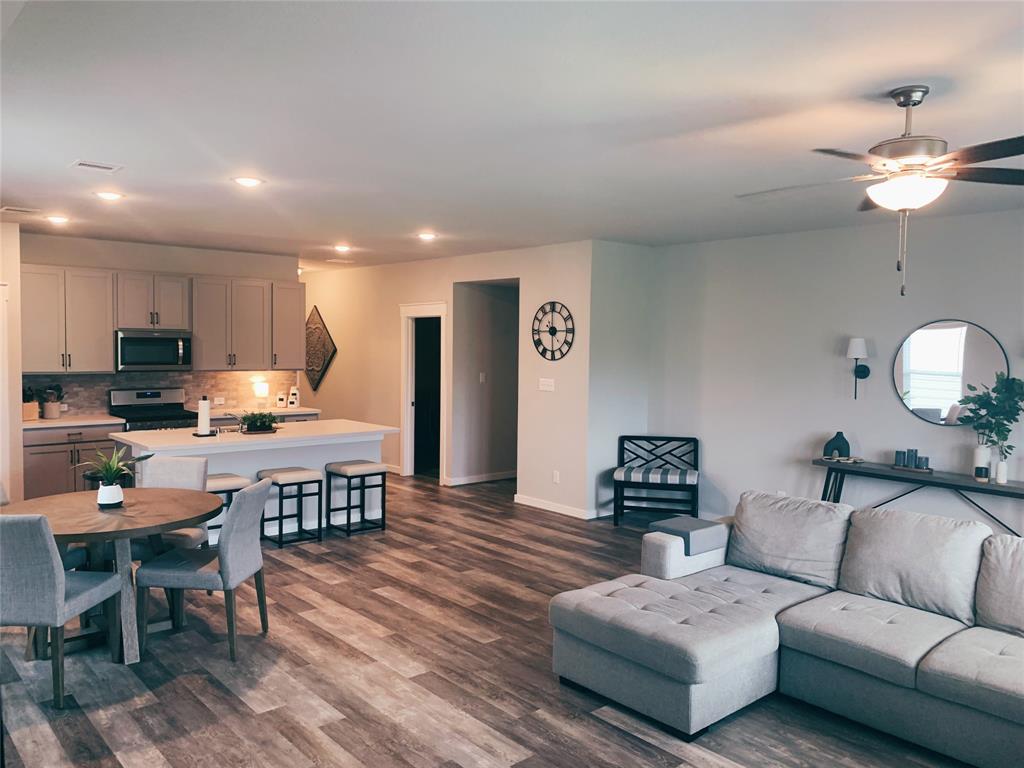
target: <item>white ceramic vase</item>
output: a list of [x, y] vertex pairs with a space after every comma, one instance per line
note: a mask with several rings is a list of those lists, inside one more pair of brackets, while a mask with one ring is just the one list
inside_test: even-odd
[[990, 446], [984, 445], [978, 445], [974, 450], [974, 476], [977, 482], [987, 483], [989, 480], [991, 457], [991, 450]]
[[111, 509], [121, 507], [124, 498], [121, 486], [114, 484], [110, 485], [102, 484], [97, 491], [97, 504], [102, 509]]
[[42, 413], [43, 419], [56, 419], [60, 418], [61, 412], [61, 402], [44, 402], [42, 405]]
[[998, 484], [1006, 484], [1008, 481], [1008, 468], [1006, 460], [1001, 460], [996, 463], [995, 478], [995, 482]]

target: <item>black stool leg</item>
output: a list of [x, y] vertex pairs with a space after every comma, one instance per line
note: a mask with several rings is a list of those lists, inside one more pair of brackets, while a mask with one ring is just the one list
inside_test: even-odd
[[323, 540], [323, 481], [317, 481], [316, 485], [317, 487], [317, 541], [319, 542]]
[[346, 537], [350, 537], [351, 533], [352, 519], [351, 521], [352, 511], [352, 478], [347, 476], [346, 477], [346, 498], [347, 502], [346, 511]]
[[304, 496], [304, 491], [305, 483], [300, 483], [295, 486], [297, 496], [296, 500], [297, 510], [296, 508], [297, 532], [297, 538], [301, 539], [301, 535], [305, 532], [303, 516]]
[[382, 531], [386, 529], [386, 519], [385, 515], [386, 499], [386, 472], [381, 475], [381, 529]]
[[332, 525], [332, 509], [331, 494], [333, 482], [333, 475], [330, 473], [325, 473], [326, 485], [325, 491], [326, 497], [326, 502], [325, 519], [328, 536]]
[[283, 548], [283, 528], [284, 506], [284, 490], [283, 486], [278, 486], [278, 538], [277, 545], [279, 549]]

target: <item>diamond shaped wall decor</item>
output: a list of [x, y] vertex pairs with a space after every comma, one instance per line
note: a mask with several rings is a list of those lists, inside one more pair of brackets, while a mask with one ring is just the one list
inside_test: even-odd
[[317, 390], [337, 352], [337, 348], [316, 305], [315, 305], [306, 320], [305, 331], [306, 355], [305, 373], [313, 391]]

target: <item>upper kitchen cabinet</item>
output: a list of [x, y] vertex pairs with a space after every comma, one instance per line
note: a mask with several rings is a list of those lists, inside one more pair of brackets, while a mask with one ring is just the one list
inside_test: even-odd
[[272, 299], [272, 287], [270, 281], [239, 278], [195, 277], [193, 287], [193, 369], [198, 370], [266, 370], [271, 367]]
[[113, 335], [114, 327], [114, 281], [112, 272], [104, 270], [58, 267], [27, 264], [22, 266], [22, 365], [24, 373], [105, 372], [112, 372], [114, 367]]
[[271, 367], [271, 335], [272, 325], [271, 304], [272, 300], [271, 283], [265, 280], [245, 279], [233, 279], [231, 292], [232, 342], [233, 368], [244, 370], [265, 370]]
[[305, 284], [294, 282], [274, 282], [272, 289], [272, 369], [297, 370], [305, 367]]
[[118, 272], [117, 277], [117, 327], [121, 329], [143, 329], [188, 330], [190, 326], [190, 278], [183, 276], [135, 272]]
[[231, 279], [216, 277], [198, 277], [193, 278], [193, 370], [226, 370], [231, 368]]

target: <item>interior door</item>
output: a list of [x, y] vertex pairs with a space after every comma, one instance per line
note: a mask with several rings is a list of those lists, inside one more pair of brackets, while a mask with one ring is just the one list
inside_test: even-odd
[[297, 370], [305, 368], [305, 284], [296, 282], [292, 283], [274, 282], [273, 287], [272, 313], [273, 317], [272, 344], [272, 365], [274, 369]]
[[229, 357], [231, 350], [231, 282], [230, 278], [205, 277], [196, 277], [193, 281], [193, 345], [193, 370], [225, 370], [230, 368]]
[[77, 372], [114, 372], [114, 340], [113, 273], [103, 270], [68, 268], [65, 272], [65, 283], [67, 326], [67, 370]]
[[154, 282], [152, 273], [130, 272], [117, 272], [117, 327], [121, 329], [146, 329], [153, 327], [154, 297]]
[[155, 275], [153, 281], [155, 324], [157, 328], [169, 330], [189, 330], [191, 326], [190, 300], [191, 296], [189, 277], [169, 275]]
[[233, 368], [240, 370], [268, 370], [271, 366], [271, 333], [272, 327], [271, 304], [271, 285], [269, 281], [250, 279], [232, 279], [231, 284], [231, 347]]
[[34, 446], [24, 448], [24, 498], [26, 499], [71, 492], [75, 490], [74, 477], [74, 448], [66, 443], [56, 445]]
[[440, 377], [441, 373], [440, 358], [440, 317], [415, 318], [414, 347], [414, 473], [437, 477], [439, 473], [440, 419]]
[[21, 289], [22, 367], [24, 373], [62, 373], [66, 367], [65, 332], [65, 277], [63, 268], [25, 264], [21, 267]]

